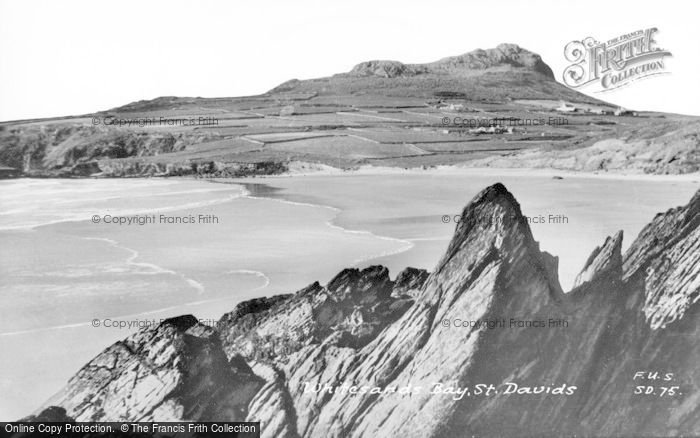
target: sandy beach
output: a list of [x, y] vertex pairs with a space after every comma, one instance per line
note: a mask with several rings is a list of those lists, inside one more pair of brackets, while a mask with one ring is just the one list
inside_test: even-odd
[[[345, 229], [331, 223], [339, 211], [331, 207], [252, 197], [239, 184], [225, 185], [187, 179], [133, 179], [129, 180], [24, 180], [4, 181], [0, 202], [5, 209], [0, 222], [0, 242], [13, 251], [0, 251], [3, 305], [0, 310], [1, 390], [6, 396], [0, 407], [3, 419], [14, 419], [31, 411], [58, 389], [75, 370], [108, 345], [132, 333], [137, 326], [117, 327], [106, 320], [141, 323], [191, 312], [210, 324], [240, 301], [262, 295], [293, 292], [316, 280], [327, 281], [341, 269], [358, 261], [407, 249], [411, 243], [361, 230]], [[172, 223], [169, 219], [216, 218], [208, 223]], [[31, 385], [38, 374], [43, 375], [42, 385]], [[138, 221], [126, 222], [130, 218], [144, 219], [142, 226]], [[27, 358], [27, 348], [38, 353]]]
[[[620, 228], [625, 230], [625, 247], [657, 212], [685, 203], [698, 187], [697, 176], [655, 177], [568, 174], [550, 171], [442, 169], [400, 171], [370, 168], [352, 172], [234, 180], [150, 179], [108, 180], [16, 180], [3, 182], [0, 242], [14, 251], [0, 251], [3, 306], [0, 310], [1, 392], [7, 395], [0, 406], [3, 419], [15, 419], [30, 412], [62, 386], [72, 373], [112, 342], [123, 338], [143, 324], [188, 312], [210, 323], [244, 299], [293, 292], [317, 280], [324, 284], [343, 268], [385, 264], [393, 277], [407, 265], [432, 270], [444, 251], [455, 227], [454, 219], [473, 195], [488, 185], [501, 181], [516, 195], [526, 216], [547, 218], [546, 222], [530, 224], [543, 249], [560, 257], [560, 277], [566, 289], [592, 249]], [[216, 216], [217, 223], [175, 224], [171, 223], [125, 224], [104, 223], [106, 214], [115, 217], [148, 216], [183, 217]], [[550, 214], [568, 218], [566, 222], [549, 223]], [[115, 326], [114, 321], [135, 324], [124, 327]], [[100, 215], [100, 223], [91, 222], [92, 215]], [[42, 385], [31, 384], [41, 374]]]
[[[402, 169], [365, 166], [353, 171], [328, 170], [244, 180], [228, 180], [243, 184], [258, 196], [333, 206], [341, 211], [335, 223], [343, 227], [367, 230], [377, 234], [409, 241], [414, 246], [407, 251], [387, 257], [376, 258], [373, 262], [385, 264], [394, 272], [408, 265], [431, 270], [445, 249], [454, 229], [454, 217], [480, 189], [497, 182], [502, 182], [515, 194], [525, 215], [531, 217], [533, 233], [543, 249], [560, 258], [560, 278], [563, 287], [567, 289], [593, 249], [621, 228], [624, 232], [623, 250], [627, 248], [645, 224], [659, 212], [684, 204], [700, 186], [700, 174], [664, 175], [571, 172], [546, 169], [511, 169], [469, 168], [449, 166], [424, 169]], [[448, 223], [441, 222], [444, 215], [452, 217]], [[556, 215], [562, 215], [562, 222], [556, 223]], [[266, 189], [254, 189], [262, 183]]]

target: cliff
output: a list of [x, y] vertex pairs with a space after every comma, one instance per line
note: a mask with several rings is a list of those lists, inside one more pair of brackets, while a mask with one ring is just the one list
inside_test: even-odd
[[0, 130], [0, 161], [17, 170], [13, 176], [46, 177], [84, 177], [88, 176], [119, 177], [179, 176], [184, 175], [222, 177], [238, 177], [276, 174], [287, 170], [283, 163], [263, 161], [251, 163], [179, 158], [178, 154], [196, 145], [217, 140], [219, 136], [197, 130], [176, 132], [151, 132], [144, 130], [123, 129], [113, 126], [87, 126], [76, 123], [20, 126]]
[[652, 134], [645, 132], [648, 128], [641, 127], [630, 130], [624, 135], [599, 140], [589, 146], [563, 151], [546, 148], [514, 152], [498, 157], [494, 156], [472, 161], [469, 165], [474, 167], [517, 168], [536, 168], [559, 169], [569, 171], [598, 172], [621, 172], [653, 174], [679, 174], [700, 172], [700, 141], [698, 137], [700, 122], [692, 119], [652, 124], [650, 128], [656, 131]]
[[175, 318], [154, 329], [144, 330], [110, 347], [79, 371], [38, 416], [57, 412], [77, 420], [261, 420], [265, 437], [424, 437], [582, 435], [611, 436], [700, 435], [700, 379], [698, 334], [700, 278], [700, 191], [687, 205], [660, 214], [643, 230], [625, 254], [621, 254], [621, 233], [611, 237], [591, 255], [571, 292], [563, 293], [556, 277], [556, 258], [540, 251], [517, 202], [501, 183], [484, 189], [464, 208], [450, 245], [432, 273], [408, 268], [392, 281], [386, 268], [375, 266], [362, 270], [344, 270], [325, 286], [315, 283], [295, 293], [243, 302], [221, 319], [215, 329], [201, 326], [190, 316]]

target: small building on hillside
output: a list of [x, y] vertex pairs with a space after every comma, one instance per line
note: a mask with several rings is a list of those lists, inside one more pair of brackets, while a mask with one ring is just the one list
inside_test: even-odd
[[573, 105], [563, 101], [561, 101], [561, 105], [555, 109], [558, 111], [563, 112], [576, 112], [577, 108]]
[[637, 113], [634, 111], [628, 110], [624, 108], [620, 107], [618, 107], [618, 108], [614, 110], [614, 115], [617, 116], [637, 116]]

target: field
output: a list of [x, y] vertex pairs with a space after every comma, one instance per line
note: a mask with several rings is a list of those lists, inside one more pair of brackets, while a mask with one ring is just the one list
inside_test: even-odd
[[[637, 112], [614, 115], [615, 107], [574, 93], [554, 81], [543, 80], [516, 93], [507, 86], [520, 76], [507, 76], [499, 88], [481, 89], [474, 95], [434, 89], [444, 85], [441, 78], [432, 84], [432, 95], [422, 88], [404, 88], [416, 83], [395, 79], [395, 87], [387, 87], [388, 81], [375, 78], [379, 85], [364, 78], [349, 80], [343, 77], [299, 82], [292, 86], [281, 86], [261, 96], [230, 98], [190, 98], [166, 97], [133, 103], [104, 112], [77, 117], [0, 123], [0, 164], [28, 176], [133, 176], [220, 172], [231, 166], [262, 166], [260, 172], [281, 171], [296, 162], [350, 169], [366, 165], [402, 167], [453, 165], [518, 166], [525, 162], [520, 154], [528, 151], [527, 163], [557, 167], [557, 153], [564, 153], [570, 163], [570, 151], [584, 151], [580, 155], [588, 157], [597, 150], [591, 149], [602, 140], [620, 140], [630, 145], [629, 163], [635, 162], [635, 169], [650, 173], [682, 173], [698, 170], [697, 139], [690, 138], [699, 126], [698, 118], [659, 113]], [[668, 138], [673, 138], [674, 156], [644, 155], [660, 143], [666, 147]], [[561, 99], [545, 99], [546, 95], [581, 98], [567, 101], [576, 111], [560, 112]], [[624, 170], [619, 158], [626, 146], [611, 160]], [[359, 82], [376, 88], [357, 92]], [[464, 85], [466, 91], [486, 80], [480, 77], [479, 82]], [[608, 160], [601, 160], [599, 170], [606, 170]], [[643, 139], [650, 147], [638, 144]], [[302, 91], [284, 91], [297, 87]]]

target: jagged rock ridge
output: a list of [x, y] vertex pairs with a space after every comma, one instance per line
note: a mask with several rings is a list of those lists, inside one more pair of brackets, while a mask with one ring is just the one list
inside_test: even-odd
[[[646, 227], [624, 256], [620, 253], [621, 233], [611, 238], [591, 255], [572, 292], [563, 293], [555, 276], [556, 258], [540, 251], [516, 200], [501, 184], [484, 189], [466, 206], [449, 247], [432, 274], [409, 268], [392, 281], [385, 267], [343, 271], [325, 286], [315, 283], [294, 294], [246, 301], [221, 319], [215, 331], [191, 323], [187, 316], [153, 330], [140, 332], [108, 349], [80, 371], [48, 406], [60, 406], [71, 418], [136, 420], [145, 418], [194, 420], [219, 415], [218, 420], [245, 418], [262, 422], [265, 437], [418, 436], [422, 437], [570, 435], [635, 436], [700, 435], [699, 379], [698, 294], [700, 287], [700, 192], [686, 205], [659, 215]], [[432, 387], [436, 382], [451, 388], [493, 383], [500, 393], [486, 397], [393, 391], [359, 395], [341, 391], [317, 391], [313, 388], [362, 387], [383, 388]], [[660, 397], [634, 394], [637, 385], [678, 386], [673, 396]], [[147, 396], [135, 398], [121, 383], [154, 381], [159, 378]], [[550, 388], [547, 394], [505, 394], [509, 381], [523, 387]], [[634, 378], [642, 370], [673, 374], [672, 382], [664, 383]], [[456, 327], [455, 321], [495, 321], [506, 320], [506, 327]], [[546, 321], [548, 328], [508, 328], [509, 319]], [[205, 392], [219, 376], [232, 374], [246, 379], [227, 379], [216, 394]], [[195, 337], [199, 346], [192, 354], [180, 356]], [[208, 409], [194, 409], [188, 401], [203, 400]], [[148, 363], [134, 378], [133, 363]], [[570, 389], [570, 395], [557, 394], [552, 388]], [[158, 355], [158, 366], [151, 365], [155, 351]], [[567, 326], [548, 324], [566, 319]], [[102, 409], [85, 407], [98, 402]], [[99, 364], [113, 364], [105, 371]]]

